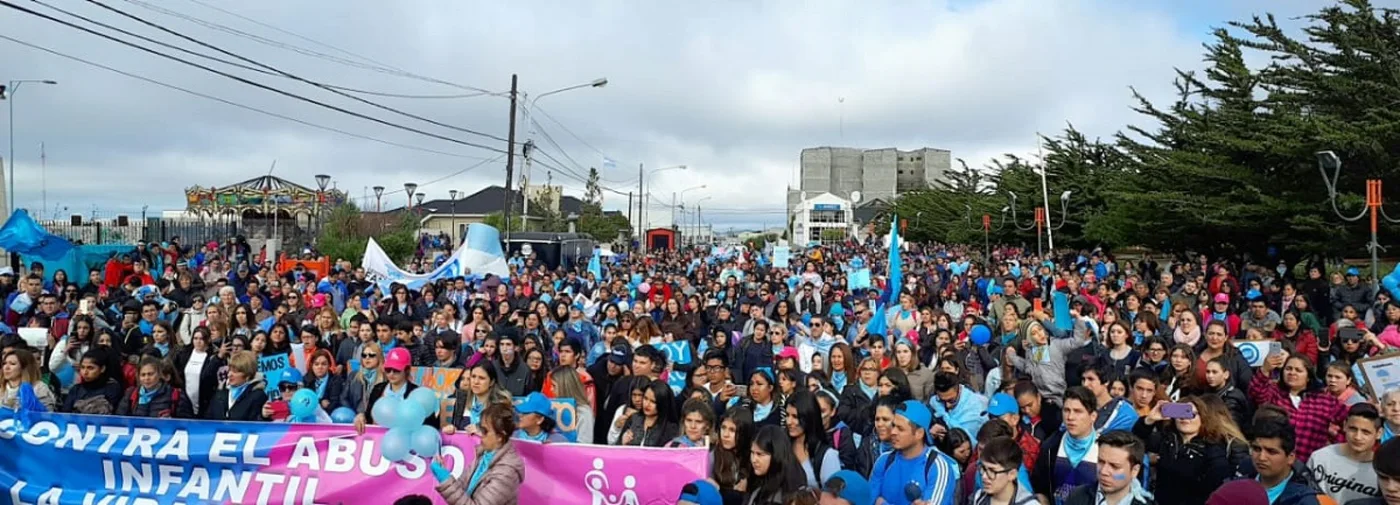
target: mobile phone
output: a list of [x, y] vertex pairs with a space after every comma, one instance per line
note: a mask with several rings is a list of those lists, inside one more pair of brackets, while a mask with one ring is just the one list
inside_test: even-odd
[[1033, 298], [1033, 311], [1038, 312], [1043, 311], [1043, 300], [1040, 298]]
[[91, 300], [87, 299], [84, 299], [79, 302], [79, 305], [77, 311], [80, 314], [86, 315], [91, 313]]
[[1346, 327], [1338, 329], [1338, 337], [1339, 341], [1357, 341], [1364, 340], [1364, 333], [1360, 328], [1352, 327]]
[[270, 402], [268, 403], [273, 413], [272, 418], [275, 419], [282, 419], [290, 416], [290, 409], [288, 401], [282, 400]]
[[1161, 412], [1162, 416], [1169, 419], [1194, 419], [1196, 416], [1194, 405], [1190, 403], [1166, 403], [1162, 405]]
[[736, 385], [737, 397], [748, 397], [748, 385]]

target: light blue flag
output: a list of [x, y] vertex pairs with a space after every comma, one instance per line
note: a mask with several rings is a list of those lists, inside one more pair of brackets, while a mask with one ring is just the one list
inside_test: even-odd
[[595, 280], [601, 282], [603, 278], [601, 266], [601, 250], [595, 247], [588, 264], [588, 272], [593, 275]]
[[24, 255], [31, 255], [50, 260], [60, 260], [75, 248], [67, 239], [50, 233], [40, 225], [23, 209], [15, 209], [13, 214], [0, 230], [0, 248]]
[[891, 226], [889, 248], [889, 268], [886, 287], [881, 296], [881, 306], [891, 306], [898, 303], [898, 297], [903, 283], [900, 251], [898, 246], [899, 240], [897, 223], [899, 219], [894, 215], [891, 220]]

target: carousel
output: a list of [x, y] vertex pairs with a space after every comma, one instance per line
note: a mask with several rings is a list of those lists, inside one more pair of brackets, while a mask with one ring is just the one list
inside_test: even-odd
[[206, 219], [243, 222], [272, 222], [283, 220], [283, 226], [293, 226], [308, 230], [314, 228], [330, 210], [347, 201], [347, 194], [337, 189], [329, 188], [330, 175], [316, 175], [317, 189], [309, 188], [271, 175], [267, 175], [222, 187], [207, 187], [195, 186], [186, 189], [187, 205], [186, 212], [191, 216]]

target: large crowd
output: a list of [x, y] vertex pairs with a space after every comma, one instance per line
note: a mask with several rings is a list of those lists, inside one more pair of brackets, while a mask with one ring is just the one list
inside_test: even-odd
[[[770, 254], [737, 246], [624, 253], [588, 264], [549, 267], [539, 257], [511, 257], [509, 278], [470, 274], [411, 286], [383, 282], [343, 259], [321, 273], [302, 265], [280, 271], [239, 240], [210, 244], [145, 243], [88, 272], [0, 271], [0, 295], [5, 299], [0, 406], [22, 409], [20, 389], [32, 390], [44, 409], [60, 412], [188, 419], [290, 422], [285, 400], [305, 388], [320, 398], [316, 421], [374, 425], [376, 401], [410, 396], [416, 366], [462, 369], [453, 399], [423, 420], [444, 432], [480, 436], [475, 462], [458, 478], [433, 462], [438, 492], [451, 504], [515, 504], [526, 473], [515, 444], [566, 442], [550, 400], [574, 400], [571, 441], [582, 444], [709, 448], [709, 476], [677, 490], [682, 504], [1165, 505], [1400, 505], [1400, 390], [1372, 391], [1356, 363], [1400, 348], [1400, 301], [1352, 268], [1262, 263], [1204, 256], [1125, 260], [1101, 251], [1062, 251], [1043, 257], [1021, 250], [906, 243], [894, 276], [885, 243], [853, 242], [805, 249], [779, 269]], [[267, 383], [258, 359], [286, 353], [302, 365]], [[408, 270], [428, 271], [450, 243], [421, 248]], [[47, 328], [47, 342], [38, 346], [17, 335], [24, 328]]]

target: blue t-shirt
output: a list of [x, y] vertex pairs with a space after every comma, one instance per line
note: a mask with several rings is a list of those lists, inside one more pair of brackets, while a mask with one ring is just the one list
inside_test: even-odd
[[[1284, 479], [1278, 484], [1272, 487], [1267, 488], [1266, 490], [1269, 502], [1271, 504], [1275, 503], [1277, 499], [1281, 496], [1292, 477], [1292, 473], [1290, 472], [1289, 476]], [[1255, 480], [1258, 480], [1257, 476]]]
[[[950, 457], [932, 448], [927, 448], [923, 455], [911, 459], [903, 457], [899, 451], [890, 451], [883, 454], [877, 459], [873, 467], [870, 481], [878, 497], [883, 499], [887, 505], [907, 505], [911, 503], [906, 494], [906, 489], [911, 483], [919, 488], [919, 498], [932, 505], [954, 505], [956, 483], [959, 476], [956, 462]], [[929, 458], [934, 458], [933, 464], [925, 464]], [[894, 458], [892, 462], [886, 462], [890, 458]], [[928, 468], [927, 475], [924, 468]]]

